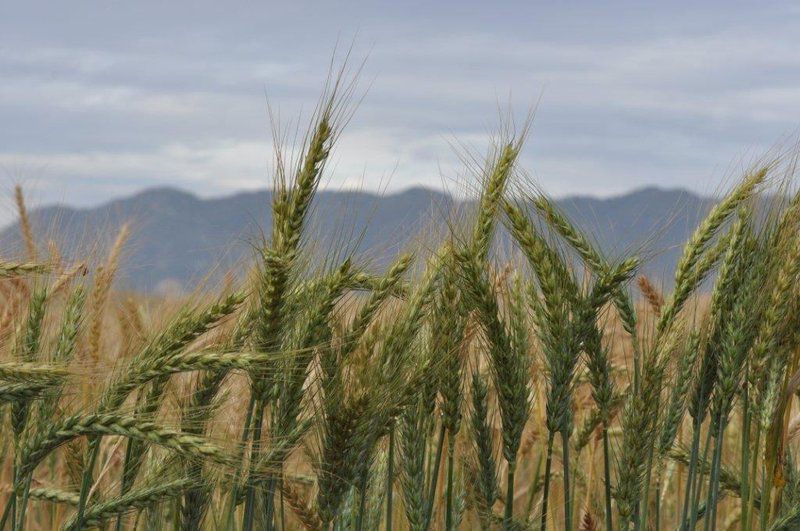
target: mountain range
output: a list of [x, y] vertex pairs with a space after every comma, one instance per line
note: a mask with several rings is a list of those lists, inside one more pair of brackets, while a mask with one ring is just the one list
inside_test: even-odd
[[[130, 221], [132, 230], [121, 267], [120, 281], [123, 288], [146, 291], [191, 289], [199, 281], [217, 282], [229, 270], [252, 255], [257, 244], [270, 227], [270, 191], [243, 192], [224, 197], [205, 199], [188, 192], [170, 188], [156, 188], [90, 208], [75, 208], [64, 205], [53, 205], [32, 210], [29, 218], [43, 249], [50, 240], [57, 243], [66, 258], [73, 261], [103, 256], [121, 225]], [[348, 246], [364, 256], [376, 268], [383, 266], [401, 249], [412, 248], [422, 235], [429, 235], [444, 227], [458, 207], [469, 208], [474, 202], [455, 198], [443, 192], [422, 188], [412, 188], [401, 192], [383, 195], [352, 191], [319, 191], [310, 216], [306, 243], [311, 248], [333, 251]], [[610, 256], [632, 253], [645, 257], [644, 271], [658, 282], [668, 285], [681, 246], [713, 203], [712, 199], [685, 191], [650, 187], [609, 198], [574, 196], [557, 200], [560, 209], [590, 236]], [[0, 231], [0, 246], [4, 257], [20, 256], [22, 245], [19, 226], [15, 223]], [[508, 242], [506, 233], [497, 238], [499, 247]]]

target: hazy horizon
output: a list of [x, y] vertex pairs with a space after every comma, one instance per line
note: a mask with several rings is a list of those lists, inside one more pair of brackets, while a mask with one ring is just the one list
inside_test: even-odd
[[[127, 194], [113, 195], [95, 203], [86, 205], [71, 203], [67, 200], [57, 198], [44, 202], [32, 200], [26, 196], [26, 208], [31, 211], [54, 207], [62, 207], [80, 210], [88, 210], [111, 203], [154, 192], [174, 192], [187, 194], [201, 201], [211, 201], [232, 198], [243, 194], [260, 193], [272, 190], [271, 186], [226, 191], [210, 195], [204, 195], [183, 187], [169, 184], [157, 184], [149, 187], [133, 191]], [[376, 190], [344, 187], [338, 188], [325, 187], [322, 191], [336, 193], [360, 193], [377, 197], [389, 197], [403, 194], [418, 190], [429, 192], [446, 194], [460, 201], [474, 199], [468, 190], [445, 189], [423, 184], [414, 184], [398, 189]], [[654, 190], [667, 193], [671, 192], [693, 194], [700, 198], [708, 199], [720, 196], [722, 192], [718, 191], [704, 194], [684, 187], [664, 185], [646, 184], [622, 192], [605, 195], [586, 193], [570, 193], [555, 198], [559, 200], [587, 199], [608, 200], [625, 197], [639, 193]], [[5, 216], [0, 216], [0, 230], [6, 228], [16, 223], [17, 214], [15, 208], [8, 208]], [[13, 203], [13, 197], [9, 195], [1, 199], [9, 205]]]

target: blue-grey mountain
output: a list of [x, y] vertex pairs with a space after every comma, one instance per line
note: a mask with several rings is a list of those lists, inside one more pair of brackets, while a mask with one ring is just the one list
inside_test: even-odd
[[[269, 232], [262, 231], [270, 222], [270, 191], [244, 192], [225, 197], [202, 199], [190, 193], [168, 188], [157, 188], [91, 208], [81, 209], [58, 205], [33, 210], [30, 216], [39, 241], [44, 249], [48, 240], [56, 242], [68, 260], [82, 260], [105, 252], [117, 229], [128, 220], [133, 225], [120, 279], [124, 288], [151, 291], [169, 286], [190, 288], [198, 281], [218, 282], [226, 272], [252, 255], [254, 245]], [[454, 207], [470, 205], [444, 193], [420, 188], [414, 188], [398, 193], [383, 195], [351, 191], [320, 191], [310, 218], [306, 245], [311, 249], [345, 252], [353, 246], [376, 268], [382, 267], [399, 249], [410, 247], [451, 220]], [[613, 198], [571, 197], [557, 201], [562, 210], [591, 236], [605, 252], [612, 256], [627, 252], [639, 253], [647, 258], [646, 273], [667, 284], [680, 248], [713, 201], [684, 191], [646, 188]], [[0, 243], [9, 255], [9, 248], [21, 252], [20, 228], [15, 224], [0, 232]]]

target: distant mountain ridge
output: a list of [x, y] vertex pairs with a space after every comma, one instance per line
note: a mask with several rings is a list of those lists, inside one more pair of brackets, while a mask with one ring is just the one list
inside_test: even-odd
[[[270, 191], [242, 192], [223, 197], [202, 199], [190, 193], [172, 188], [155, 188], [89, 208], [79, 208], [57, 205], [34, 209], [29, 215], [41, 244], [51, 239], [59, 245], [65, 257], [71, 260], [83, 259], [94, 252], [103, 254], [120, 226], [130, 220], [133, 229], [120, 275], [123, 288], [152, 291], [171, 286], [189, 290], [200, 280], [217, 281], [225, 271], [252, 255], [252, 246], [270, 224]], [[712, 199], [681, 190], [643, 188], [617, 197], [603, 198], [576, 196], [558, 200], [560, 208], [593, 238], [604, 251], [611, 255], [630, 250], [648, 258], [644, 271], [668, 284], [681, 246], [713, 203]], [[419, 236], [444, 227], [447, 215], [456, 205], [470, 206], [442, 192], [423, 188], [412, 188], [401, 192], [385, 195], [353, 191], [319, 191], [309, 221], [308, 245], [334, 250], [357, 241], [357, 250], [366, 254], [375, 266], [382, 266], [399, 250], [411, 245]], [[14, 224], [0, 231], [0, 246], [5, 256], [18, 256], [22, 246], [18, 224]], [[505, 236], [500, 236], [500, 246], [507, 242]]]

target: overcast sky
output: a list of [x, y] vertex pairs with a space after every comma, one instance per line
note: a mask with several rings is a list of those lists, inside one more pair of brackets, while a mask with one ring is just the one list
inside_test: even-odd
[[498, 103], [521, 116], [537, 104], [531, 136], [522, 163], [550, 193], [612, 195], [650, 184], [712, 192], [743, 164], [780, 142], [795, 138], [800, 119], [800, 8], [791, 2], [485, 2], [219, 2], [87, 2], [1, 2], [0, 13], [0, 191], [7, 193], [13, 182], [23, 181], [38, 205], [58, 200], [85, 206], [157, 185], [172, 185], [209, 197], [268, 185], [271, 145], [266, 99], [287, 121], [316, 103], [334, 47], [353, 48], [354, 64], [368, 57], [360, 79], [366, 94], [341, 140], [328, 186], [398, 190], [414, 185], [438, 186], [459, 174], [454, 140], [482, 151], [498, 120]]

